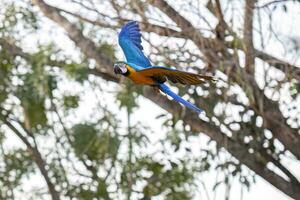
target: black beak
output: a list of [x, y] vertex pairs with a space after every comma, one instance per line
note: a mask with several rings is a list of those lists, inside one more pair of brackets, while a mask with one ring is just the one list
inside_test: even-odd
[[114, 73], [117, 74], [122, 74], [122, 73], [121, 69], [117, 66], [114, 66]]

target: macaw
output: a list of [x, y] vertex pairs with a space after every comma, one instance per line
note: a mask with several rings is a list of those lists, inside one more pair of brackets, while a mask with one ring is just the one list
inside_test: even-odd
[[157, 66], [152, 66], [148, 58], [144, 55], [143, 50], [141, 43], [141, 35], [138, 23], [135, 21], [130, 21], [122, 27], [121, 31], [118, 37], [119, 44], [124, 52], [126, 58], [126, 62], [116, 62], [114, 65], [114, 70], [115, 74], [120, 74], [131, 79], [134, 83], [153, 86], [155, 88], [170, 96], [176, 101], [180, 103], [194, 111], [198, 113], [202, 112], [202, 110], [191, 103], [185, 100], [170, 90], [168, 86], [164, 84], [167, 80], [169, 80], [174, 83], [179, 83], [187, 85], [194, 85], [203, 83], [207, 80], [211, 81], [215, 80], [214, 77], [205, 75], [191, 73], [165, 67]]

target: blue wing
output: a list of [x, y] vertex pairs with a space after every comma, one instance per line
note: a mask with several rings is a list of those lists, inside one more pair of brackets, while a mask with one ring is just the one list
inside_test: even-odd
[[133, 21], [130, 21], [122, 27], [121, 31], [119, 35], [119, 43], [125, 55], [126, 59], [128, 63], [133, 63], [144, 68], [151, 66], [151, 64], [149, 60], [144, 54], [142, 50], [143, 50], [143, 48], [141, 44], [141, 35], [139, 27], [137, 22]]

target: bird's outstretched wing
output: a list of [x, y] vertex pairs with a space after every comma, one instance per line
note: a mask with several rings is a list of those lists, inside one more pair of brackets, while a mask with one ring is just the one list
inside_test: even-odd
[[163, 80], [167, 79], [174, 83], [179, 83], [187, 85], [195, 85], [203, 83], [206, 81], [213, 81], [216, 79], [212, 76], [204, 75], [181, 71], [164, 67], [151, 67], [138, 71], [140, 74], [145, 76], [150, 77], [156, 80]]
[[141, 44], [141, 35], [138, 23], [135, 21], [130, 21], [122, 27], [121, 31], [119, 35], [119, 43], [125, 55], [127, 62], [136, 64], [137, 65], [145, 68], [151, 66], [149, 59], [145, 56], [143, 52], [143, 48]]

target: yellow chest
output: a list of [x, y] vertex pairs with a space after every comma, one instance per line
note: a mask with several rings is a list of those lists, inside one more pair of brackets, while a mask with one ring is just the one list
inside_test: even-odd
[[150, 85], [155, 85], [155, 81], [152, 78], [142, 75], [138, 72], [134, 70], [134, 69], [127, 65], [127, 69], [128, 69], [130, 73], [129, 74], [127, 77], [132, 80], [135, 84]]

